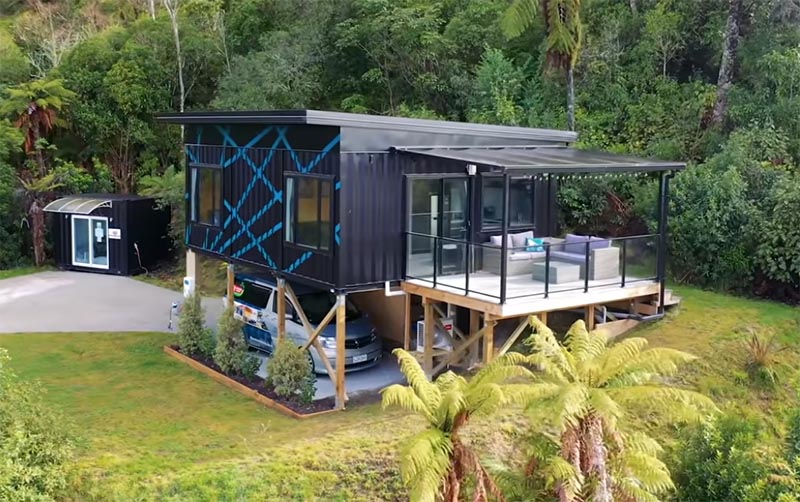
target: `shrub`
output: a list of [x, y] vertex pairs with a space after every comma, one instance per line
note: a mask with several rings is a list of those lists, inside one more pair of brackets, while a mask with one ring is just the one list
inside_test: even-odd
[[233, 308], [229, 306], [224, 312], [218, 323], [216, 346], [214, 353], [214, 361], [223, 372], [250, 377], [254, 376], [258, 369], [260, 361], [256, 358], [248, 354], [248, 348], [242, 330], [242, 323], [235, 318]]
[[267, 363], [267, 385], [271, 385], [279, 396], [305, 403], [310, 403], [313, 399], [316, 390], [315, 385], [316, 379], [309, 358], [309, 353], [292, 342], [285, 340], [279, 343], [272, 357]]
[[196, 293], [186, 298], [182, 308], [178, 324], [177, 338], [179, 346], [182, 352], [190, 356], [199, 356], [210, 357], [213, 353], [214, 341], [210, 331], [205, 326], [205, 312], [202, 306], [200, 295]]
[[797, 287], [800, 282], [800, 227], [797, 220], [800, 209], [800, 177], [796, 176], [791, 180], [787, 180], [776, 188], [771, 202], [775, 205], [771, 216], [767, 222], [762, 234], [758, 250], [758, 263], [770, 279]]
[[772, 385], [776, 382], [777, 376], [775, 355], [782, 350], [775, 341], [774, 334], [763, 335], [751, 329], [750, 335], [745, 345], [747, 353], [747, 358], [746, 367], [751, 378], [758, 383]]
[[761, 439], [762, 424], [758, 420], [732, 415], [725, 415], [712, 422], [690, 430], [677, 448], [677, 465], [671, 469], [677, 493], [676, 499], [685, 502], [735, 502], [745, 500], [745, 496], [759, 480], [765, 479], [769, 471], [764, 452], [758, 449]]
[[0, 460], [0, 500], [12, 502], [19, 501], [44, 501], [57, 499], [66, 492], [70, 475], [70, 465], [74, 454], [75, 443], [64, 420], [41, 402], [38, 387], [20, 381], [7, 367], [9, 358], [5, 350], [0, 349]]

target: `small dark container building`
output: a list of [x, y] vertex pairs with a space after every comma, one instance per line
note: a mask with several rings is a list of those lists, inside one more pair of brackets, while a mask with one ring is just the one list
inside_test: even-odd
[[94, 272], [118, 275], [132, 275], [143, 272], [168, 254], [170, 246], [168, 235], [170, 216], [168, 208], [159, 208], [154, 199], [127, 194], [80, 194], [61, 198], [47, 205], [44, 210], [50, 214], [56, 262], [59, 269]]

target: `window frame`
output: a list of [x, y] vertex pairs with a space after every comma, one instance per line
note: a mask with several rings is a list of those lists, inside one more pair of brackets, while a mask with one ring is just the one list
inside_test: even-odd
[[[224, 171], [222, 166], [214, 164], [194, 163], [189, 163], [190, 175], [190, 201], [189, 208], [190, 216], [189, 220], [191, 224], [217, 229], [222, 228], [223, 212], [224, 176]], [[218, 211], [220, 216], [218, 224], [199, 221], [198, 215], [199, 209], [199, 200], [197, 196], [199, 191], [199, 185], [201, 177], [201, 172], [204, 170], [212, 171], [212, 180], [219, 179], [219, 188], [218, 195], [214, 198], [213, 203], [212, 214]], [[212, 183], [212, 192], [216, 192], [216, 188]]]
[[[524, 175], [513, 176], [509, 175], [509, 208], [511, 208], [511, 200], [512, 192], [511, 185], [514, 180], [524, 180], [531, 183], [532, 187], [532, 193], [530, 219], [530, 223], [518, 223], [508, 222], [508, 228], [513, 230], [524, 229], [535, 229], [536, 225], [536, 206], [535, 202], [536, 196], [535, 192], [536, 188], [535, 180]], [[478, 209], [480, 216], [480, 232], [492, 232], [502, 229], [503, 225], [502, 219], [498, 224], [487, 225], [484, 219], [484, 203], [485, 197], [484, 182], [495, 179], [502, 182], [504, 178], [504, 174], [481, 174], [479, 185], [480, 185], [480, 205]]]
[[[295, 171], [284, 171], [284, 194], [285, 208], [283, 216], [283, 241], [284, 245], [306, 251], [311, 251], [319, 254], [332, 255], [334, 246], [334, 217], [335, 211], [334, 196], [335, 176], [329, 175], [305, 173], [299, 173]], [[297, 242], [297, 221], [299, 201], [297, 185], [299, 179], [314, 180], [317, 185], [316, 221], [317, 225], [317, 246]], [[322, 226], [323, 226], [322, 191], [325, 182], [327, 183], [329, 200], [328, 221], [330, 228], [327, 240], [323, 239]], [[289, 183], [290, 178], [292, 180], [294, 195], [291, 199], [290, 206]], [[294, 218], [293, 222], [289, 222], [289, 213], [290, 209]], [[293, 224], [290, 233], [289, 224]], [[321, 247], [324, 242], [326, 248]]]

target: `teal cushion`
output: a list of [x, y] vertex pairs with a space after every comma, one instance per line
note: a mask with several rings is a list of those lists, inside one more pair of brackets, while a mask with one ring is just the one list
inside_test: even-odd
[[530, 238], [526, 238], [526, 251], [531, 252], [545, 252], [544, 243], [544, 239], [540, 238], [532, 238], [528, 237]]

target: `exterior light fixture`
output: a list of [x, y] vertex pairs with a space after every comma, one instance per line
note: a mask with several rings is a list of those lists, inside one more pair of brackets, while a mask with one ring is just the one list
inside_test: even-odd
[[477, 172], [477, 165], [473, 164], [467, 164], [466, 167], [467, 174], [470, 176], [475, 176]]

